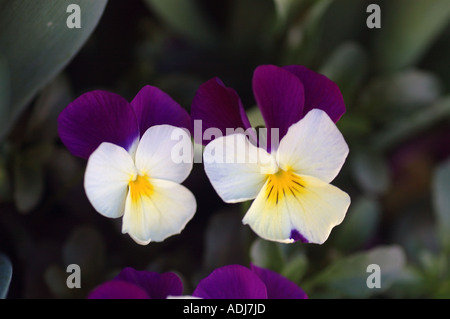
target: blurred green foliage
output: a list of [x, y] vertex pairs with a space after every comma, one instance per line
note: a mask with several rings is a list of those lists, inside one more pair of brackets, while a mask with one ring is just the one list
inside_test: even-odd
[[0, 5], [0, 43], [1, 53], [6, 61], [6, 68], [9, 73], [9, 103], [3, 105], [1, 110], [0, 137], [4, 136], [10, 125], [19, 115], [35, 94], [40, 90], [57, 74], [63, 69], [85, 42], [97, 24], [108, 0], [102, 0], [93, 2], [84, 0], [77, 1], [79, 5], [83, 7], [83, 27], [78, 29], [69, 29], [66, 25], [67, 16], [66, 7], [72, 2], [68, 1], [51, 2], [53, 1], [38, 2], [30, 0], [11, 1], [1, 0]]
[[[450, 73], [449, 64], [450, 8], [448, 0], [415, 0], [377, 1], [355, 0], [232, 0], [225, 1], [161, 0], [105, 1], [18, 1], [0, 1], [0, 117], [2, 137], [0, 148], [0, 252], [0, 297], [4, 296], [9, 284], [11, 259], [14, 268], [8, 298], [84, 298], [93, 287], [110, 278], [125, 266], [156, 271], [175, 271], [184, 279], [185, 293], [190, 294], [198, 280], [215, 268], [230, 263], [255, 264], [275, 270], [303, 287], [311, 298], [450, 298]], [[131, 99], [144, 84], [151, 84], [163, 89], [188, 110], [196, 90], [202, 82], [216, 75], [238, 92], [246, 106], [255, 106], [250, 84], [252, 73], [257, 64], [301, 64], [326, 75], [339, 85], [348, 111], [337, 124], [350, 146], [349, 158], [334, 184], [350, 194], [353, 202], [342, 224], [333, 230], [327, 242], [321, 246], [298, 243], [288, 245], [268, 242], [258, 238], [240, 221], [249, 204], [227, 205], [215, 194], [199, 163], [185, 183], [198, 198], [198, 212], [182, 233], [161, 243], [141, 247], [120, 233], [120, 221], [106, 219], [95, 212], [87, 200], [82, 187], [85, 162], [71, 156], [58, 139], [56, 121], [58, 114], [75, 97], [92, 89], [108, 89]], [[83, 13], [82, 30], [70, 30], [65, 27], [66, 4], [79, 3]], [[72, 262], [82, 266], [82, 290], [65, 287], [66, 268]], [[381, 29], [368, 29], [366, 6], [375, 2], [381, 7]], [[368, 288], [366, 283], [370, 263], [381, 266], [381, 288]], [[253, 125], [262, 125], [260, 115], [249, 109]]]

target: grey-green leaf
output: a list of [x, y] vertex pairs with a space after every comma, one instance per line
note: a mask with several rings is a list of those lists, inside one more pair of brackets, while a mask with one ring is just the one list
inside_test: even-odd
[[290, 260], [286, 262], [281, 271], [281, 275], [285, 277], [298, 284], [300, 284], [301, 279], [302, 279], [306, 272], [309, 264], [307, 256], [304, 254], [297, 254], [299, 255], [295, 256]]
[[284, 20], [287, 18], [289, 11], [295, 0], [274, 0], [275, 8], [276, 6], [277, 13], [280, 19]]
[[105, 244], [102, 236], [96, 229], [90, 226], [80, 226], [73, 231], [64, 246], [63, 251], [63, 260], [65, 265], [75, 264], [79, 265], [83, 272], [83, 277], [85, 282], [89, 282], [93, 277], [97, 276], [104, 269], [106, 252]]
[[380, 222], [381, 214], [381, 210], [379, 202], [369, 197], [360, 197], [352, 204], [345, 220], [336, 230], [334, 240], [336, 246], [345, 251], [350, 251], [361, 247], [369, 241], [374, 235]]
[[332, 0], [323, 0], [314, 2], [298, 31], [301, 33], [300, 41], [292, 41], [292, 42], [285, 58], [284, 64], [289, 64], [302, 62], [302, 64], [307, 64], [307, 61], [311, 60], [316, 53], [320, 44], [320, 40], [322, 35], [324, 18], [326, 14], [333, 2]]
[[448, 160], [436, 168], [434, 175], [432, 187], [433, 187], [433, 200], [434, 208], [436, 219], [436, 225], [442, 244], [446, 249], [450, 249], [450, 160]]
[[209, 23], [208, 19], [204, 16], [199, 7], [197, 2], [193, 0], [145, 0], [145, 3], [170, 27], [176, 32], [185, 36], [192, 40], [201, 43], [207, 43], [214, 40], [214, 36], [211, 25]]
[[9, 113], [10, 97], [10, 77], [8, 63], [5, 57], [1, 53], [1, 47], [0, 50], [0, 127], [6, 123], [5, 121]]
[[[14, 121], [36, 94], [40, 90], [66, 66], [87, 40], [96, 26], [106, 5], [107, 0], [46, 1], [24, 0], [11, 1], [7, 0], [0, 0], [0, 49], [7, 62], [10, 76], [10, 101], [9, 106], [1, 106], [0, 114], [5, 115], [0, 118], [0, 137], [4, 136]], [[68, 28], [67, 21], [73, 11], [67, 12], [68, 4], [77, 4], [80, 8], [80, 14], [81, 28]]]
[[362, 47], [355, 42], [346, 42], [337, 48], [331, 55], [318, 72], [323, 74], [332, 80], [338, 85], [347, 105], [351, 102], [356, 89], [362, 84], [362, 81], [367, 74], [369, 65], [368, 56]]
[[274, 0], [274, 3], [278, 18], [279, 21], [281, 26], [285, 25], [288, 21], [290, 17], [299, 12], [299, 9], [303, 9], [310, 4], [308, 0]]
[[53, 146], [50, 143], [44, 142], [29, 147], [16, 155], [14, 158], [13, 168], [14, 186], [13, 195], [15, 203], [19, 211], [23, 213], [27, 213], [37, 206], [41, 199], [44, 189], [45, 178], [44, 173], [44, 165], [50, 156], [53, 150]]
[[385, 159], [380, 153], [371, 151], [366, 149], [367, 150], [355, 150], [351, 159], [353, 175], [363, 190], [370, 194], [383, 194], [388, 189], [390, 182], [390, 171]]
[[[247, 250], [244, 244], [245, 242], [245, 234], [241, 220], [242, 218], [238, 211], [230, 210], [217, 211], [209, 221], [205, 236], [205, 249], [204, 258], [205, 266], [208, 270], [217, 268], [226, 264], [242, 263], [246, 261]], [[242, 243], [237, 246], [236, 243]]]
[[390, 148], [425, 130], [442, 121], [450, 119], [450, 96], [444, 96], [427, 107], [419, 110], [409, 115], [395, 121], [384, 128], [381, 132], [374, 135], [372, 144], [373, 148], [382, 151], [388, 150]]
[[408, 115], [413, 112], [425, 107], [434, 102], [438, 99], [442, 92], [442, 84], [435, 74], [426, 71], [415, 69], [407, 69], [387, 76], [380, 76], [373, 79], [368, 85], [361, 96], [360, 103], [364, 113], [368, 114], [372, 118], [381, 122], [387, 123], [397, 118], [401, 118]]
[[377, 32], [374, 44], [378, 65], [384, 70], [389, 71], [394, 71], [409, 66], [414, 65], [426, 52], [435, 39], [448, 24], [450, 16], [450, 6], [448, 0], [435, 0], [431, 1], [417, 0], [396, 0], [385, 2], [381, 9], [382, 23], [381, 27]]
[[250, 249], [250, 255], [252, 263], [260, 267], [266, 268], [275, 271], [280, 272], [284, 264], [285, 259], [282, 251], [281, 244], [274, 242], [265, 240], [258, 238], [253, 243]]
[[[310, 282], [305, 285], [310, 292], [314, 288], [318, 288], [325, 291], [328, 294], [342, 297], [357, 298], [366, 298], [378, 293], [382, 293], [390, 288], [392, 284], [400, 278], [406, 263], [406, 257], [404, 252], [400, 246], [386, 246], [375, 248], [369, 251], [358, 253], [335, 261]], [[380, 282], [380, 288], [371, 288], [367, 285], [370, 276], [376, 273], [370, 266], [372, 265], [379, 266]]]
[[3, 254], [0, 253], [0, 299], [5, 299], [7, 295], [9, 288], [12, 276], [12, 265], [8, 257], [7, 257]]

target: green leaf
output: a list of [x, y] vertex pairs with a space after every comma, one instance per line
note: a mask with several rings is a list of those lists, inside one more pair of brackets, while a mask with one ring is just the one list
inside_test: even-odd
[[279, 243], [268, 241], [258, 238], [252, 243], [250, 250], [250, 255], [252, 263], [260, 267], [270, 269], [277, 272], [281, 272], [285, 260], [282, 249]]
[[309, 5], [309, 0], [273, 0], [274, 2], [280, 26], [284, 26], [290, 19], [290, 18], [294, 16], [294, 14], [299, 12], [300, 10], [305, 9], [305, 7]]
[[62, 110], [73, 100], [68, 80], [64, 75], [64, 73], [61, 73], [43, 89], [36, 99], [27, 119], [26, 136], [27, 140], [53, 140], [57, 135], [57, 119]]
[[447, 25], [450, 17], [450, 6], [448, 0], [435, 0], [431, 1], [415, 0], [397, 0], [395, 1], [386, 1], [381, 8], [382, 23], [381, 27], [377, 32], [377, 36], [374, 43], [374, 48], [379, 66], [384, 70], [389, 71], [393, 71], [416, 64], [425, 53], [436, 38]]
[[287, 262], [286, 262], [282, 269], [280, 274], [285, 277], [298, 284], [300, 284], [301, 279], [302, 279], [306, 272], [309, 264], [307, 256], [304, 254], [299, 254]]
[[5, 299], [7, 295], [9, 288], [12, 276], [12, 265], [8, 257], [7, 257], [3, 254], [0, 253], [0, 299]]
[[227, 264], [241, 264], [247, 261], [246, 259], [247, 251], [245, 243], [245, 234], [242, 227], [241, 216], [239, 211], [227, 210], [215, 212], [210, 221], [209, 221], [205, 236], [205, 252], [204, 256], [205, 260], [205, 267], [211, 270]]
[[286, 20], [288, 15], [289, 11], [294, 3], [297, 1], [295, 0], [274, 0], [275, 5], [277, 12], [278, 15], [281, 20]]
[[448, 280], [443, 282], [442, 283], [442, 284], [436, 292], [434, 292], [432, 298], [435, 299], [450, 299], [450, 280]]
[[331, 55], [318, 72], [321, 73], [328, 77], [338, 85], [346, 103], [349, 104], [352, 100], [356, 89], [360, 86], [368, 71], [368, 57], [364, 49], [355, 42], [346, 42], [337, 48]]
[[372, 144], [373, 148], [379, 151], [389, 150], [388, 149], [425, 130], [442, 121], [450, 119], [450, 96], [447, 96], [440, 99], [428, 107], [415, 112], [408, 116], [405, 116], [386, 126], [381, 132], [374, 135]]
[[381, 214], [381, 209], [379, 203], [375, 200], [368, 197], [360, 197], [352, 204], [343, 223], [336, 229], [333, 241], [341, 250], [350, 251], [361, 247], [369, 241], [374, 235], [380, 222]]
[[265, 126], [265, 122], [260, 109], [256, 106], [255, 106], [251, 108], [246, 112], [250, 123], [251, 123], [252, 127], [263, 127]]
[[300, 22], [289, 31], [288, 40], [289, 46], [293, 49], [290, 59], [283, 61], [285, 64], [298, 63], [306, 66], [315, 64], [327, 58], [330, 52], [332, 52], [343, 43], [350, 41], [356, 41], [361, 38], [362, 31], [365, 30], [360, 27], [365, 25], [367, 1], [341, 0], [337, 1], [329, 0], [318, 0], [314, 1], [310, 1], [311, 6], [308, 10], [304, 10], [296, 17]]
[[203, 14], [201, 11], [197, 1], [193, 0], [145, 0], [145, 2], [166, 24], [176, 32], [189, 38], [190, 39], [200, 43], [209, 43], [214, 41], [215, 37], [208, 19]]
[[[96, 26], [106, 5], [107, 0], [46, 1], [20, 0], [13, 1], [5, 0], [0, 0], [0, 47], [9, 67], [11, 93], [9, 107], [2, 106], [0, 121], [0, 138], [4, 136], [29, 102], [35, 95], [41, 89], [64, 68], [84, 44]], [[68, 4], [79, 4], [81, 12], [81, 28], [68, 28], [66, 22], [71, 13], [66, 13]]]
[[83, 280], [87, 282], [94, 279], [104, 270], [106, 251], [104, 240], [100, 234], [95, 228], [88, 226], [81, 226], [74, 230], [65, 244], [63, 250], [63, 260], [65, 265], [75, 264], [79, 265], [83, 275]]
[[361, 141], [361, 137], [371, 133], [372, 131], [372, 125], [369, 119], [364, 115], [359, 115], [353, 112], [349, 112], [342, 117], [337, 124], [337, 126], [341, 132], [345, 137], [349, 139], [349, 143], [353, 138], [355, 141], [355, 143]]
[[0, 202], [10, 201], [11, 199], [12, 194], [11, 189], [9, 172], [6, 164], [4, 159], [0, 156]]
[[351, 158], [352, 165], [351, 166], [354, 178], [355, 178], [364, 191], [370, 194], [382, 194], [387, 191], [390, 183], [390, 173], [388, 165], [384, 157], [379, 153], [365, 149], [358, 150], [355, 150], [353, 155]]
[[[385, 246], [375, 248], [369, 251], [359, 253], [337, 260], [303, 286], [306, 291], [315, 291], [336, 296], [352, 298], [367, 298], [386, 291], [395, 282], [400, 278], [406, 263], [406, 258], [404, 253], [400, 246]], [[380, 266], [380, 279], [381, 288], [369, 288], [367, 284], [368, 277], [375, 272], [368, 271], [368, 266], [373, 264]]]
[[437, 167], [434, 173], [433, 179], [432, 190], [434, 210], [435, 214], [437, 231], [443, 247], [450, 251], [450, 159]]
[[44, 184], [45, 180], [44, 175], [44, 164], [50, 156], [53, 150], [53, 144], [43, 142], [39, 144], [33, 145], [14, 156], [13, 171], [14, 184], [13, 197], [18, 210], [23, 213], [27, 213], [37, 206], [41, 199], [44, 189]]
[[10, 103], [10, 76], [9, 72], [8, 63], [5, 57], [0, 53], [0, 125], [4, 125], [6, 120], [9, 113]]
[[67, 286], [66, 281], [69, 274], [62, 269], [56, 265], [51, 265], [45, 270], [44, 275], [44, 279], [49, 289], [53, 294], [59, 298], [69, 297], [73, 291], [78, 289], [69, 289]]
[[[227, 51], [228, 50], [241, 59], [247, 55], [245, 54], [258, 50], [264, 56], [269, 53], [266, 51], [271, 49], [275, 38], [274, 31], [274, 21], [276, 18], [276, 13], [274, 9], [274, 5], [272, 0], [248, 0], [244, 1], [231, 1], [230, 10], [226, 32], [224, 39]], [[254, 56], [252, 52], [250, 64], [254, 64]], [[250, 62], [248, 62], [242, 65], [246, 65]]]
[[362, 111], [381, 123], [388, 123], [394, 120], [408, 115], [423, 108], [436, 101], [442, 93], [442, 82], [433, 74], [425, 71], [414, 69], [409, 69], [386, 76], [375, 77], [368, 85], [361, 96], [360, 105]]
[[324, 0], [320, 1], [317, 1], [313, 3], [311, 8], [306, 12], [306, 16], [300, 25], [294, 26], [290, 31], [291, 34], [299, 34], [299, 36], [293, 37], [288, 42], [289, 50], [283, 64], [299, 63], [300, 60], [302, 64], [308, 65], [315, 56], [320, 45], [320, 41], [323, 31], [323, 24], [326, 13], [334, 2], [331, 0]]
[[423, 292], [426, 288], [426, 284], [422, 274], [418, 267], [408, 264], [405, 268], [394, 283], [386, 294], [387, 298], [393, 298], [397, 299], [404, 298], [422, 298], [430, 295]]

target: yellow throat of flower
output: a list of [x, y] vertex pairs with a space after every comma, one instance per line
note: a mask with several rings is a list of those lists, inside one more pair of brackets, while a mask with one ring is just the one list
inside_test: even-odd
[[133, 203], [137, 203], [142, 197], [147, 197], [147, 198], [151, 196], [154, 190], [147, 175], [137, 175], [135, 179], [130, 180], [129, 185], [130, 196]]
[[296, 197], [300, 195], [304, 192], [304, 183], [301, 178], [290, 170], [285, 171], [285, 170], [280, 169], [277, 173], [269, 175], [267, 180], [266, 193], [267, 202], [271, 204], [276, 205], [287, 196], [292, 196]]

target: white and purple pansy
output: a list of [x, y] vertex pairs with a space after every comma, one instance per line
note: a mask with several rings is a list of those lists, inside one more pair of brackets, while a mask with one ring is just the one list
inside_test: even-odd
[[162, 241], [168, 237], [181, 232], [196, 212], [196, 201], [192, 193], [181, 184], [191, 172], [193, 163], [193, 153], [190, 135], [191, 127], [189, 114], [166, 93], [153, 86], [144, 86], [130, 103], [120, 96], [110, 92], [98, 90], [86, 93], [77, 98], [65, 108], [58, 118], [58, 132], [62, 141], [72, 154], [88, 160], [85, 174], [84, 185], [87, 197], [95, 209], [102, 215], [112, 218], [123, 217], [122, 233], [127, 233], [138, 243], [144, 245], [152, 241]]
[[[265, 121], [267, 132], [265, 142], [252, 129], [237, 92], [225, 86], [217, 77], [201, 85], [194, 98], [191, 108], [191, 118], [194, 124], [201, 119], [202, 131], [217, 127], [223, 135], [209, 141], [203, 138], [209, 134], [203, 134], [194, 140], [205, 145], [203, 156], [205, 171], [212, 185], [224, 202], [233, 203], [254, 200], [243, 219], [243, 223], [249, 225], [255, 233], [264, 239], [286, 243], [300, 241], [320, 244], [326, 241], [333, 227], [341, 223], [350, 204], [350, 197], [344, 192], [330, 184], [342, 168], [349, 151], [347, 144], [335, 124], [345, 111], [344, 101], [337, 85], [324, 76], [299, 65], [280, 67], [272, 65], [262, 65], [255, 69], [253, 77], [253, 90], [257, 104]], [[237, 129], [246, 130], [240, 133]]]

